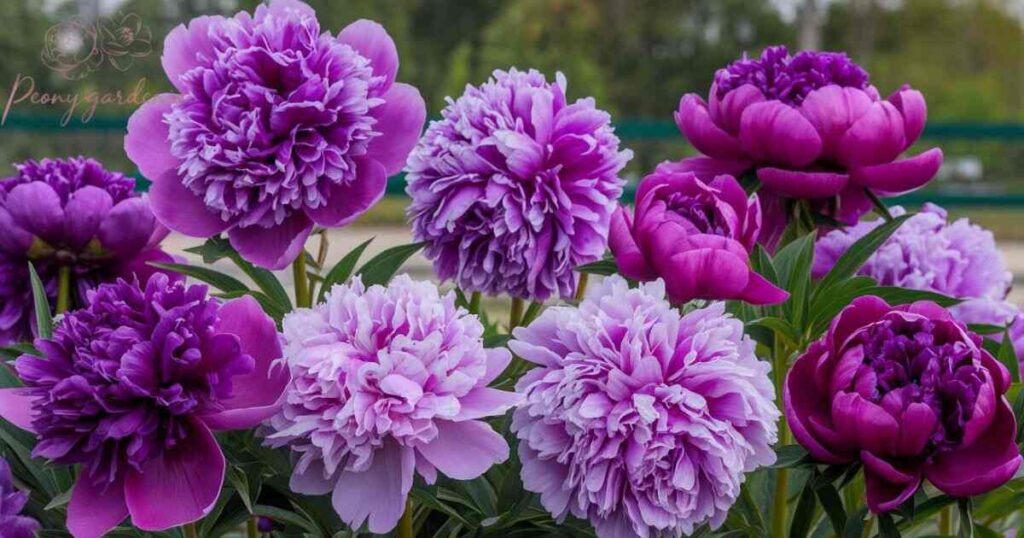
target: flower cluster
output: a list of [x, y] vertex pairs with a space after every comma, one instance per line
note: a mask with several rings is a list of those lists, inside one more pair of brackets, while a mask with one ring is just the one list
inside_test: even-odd
[[34, 538], [36, 530], [40, 527], [38, 522], [31, 518], [20, 515], [28, 500], [29, 496], [27, 492], [19, 491], [14, 487], [12, 474], [9, 465], [4, 459], [0, 458], [0, 536], [7, 538]]
[[36, 434], [38, 441], [32, 455], [59, 464], [82, 465], [68, 505], [68, 528], [76, 538], [99, 538], [130, 514], [135, 527], [154, 532], [197, 520], [210, 512], [219, 496], [225, 474], [225, 459], [212, 431], [251, 428], [277, 411], [277, 401], [288, 381], [288, 373], [270, 366], [281, 354], [274, 322], [247, 296], [222, 305], [206, 295], [206, 287], [171, 281], [165, 274], [155, 274], [143, 286], [122, 280], [90, 292], [88, 307], [67, 314], [49, 339], [35, 341], [44, 356], [22, 355], [14, 365], [25, 388], [0, 389], [0, 417]]
[[612, 211], [624, 184], [618, 175], [633, 154], [620, 148], [607, 113], [597, 109], [591, 97], [567, 103], [565, 78], [559, 73], [553, 85], [538, 71], [495, 71], [490, 80], [479, 87], [467, 86], [465, 93], [442, 110], [442, 119], [432, 123], [408, 160], [407, 191], [412, 199], [407, 211], [417, 240], [427, 242], [425, 251], [440, 278], [454, 280], [462, 289], [492, 294], [505, 293], [519, 298], [543, 300], [553, 296], [571, 297], [576, 287], [575, 267], [600, 259], [605, 250]]
[[860, 461], [864, 466], [868, 505], [874, 513], [894, 510], [915, 493], [924, 477], [946, 494], [956, 497], [969, 497], [995, 489], [1014, 476], [1022, 461], [1015, 441], [1017, 429], [1011, 406], [1004, 396], [1010, 384], [1009, 371], [980, 346], [980, 337], [966, 331], [947, 311], [928, 301], [894, 308], [875, 296], [859, 297], [835, 319], [829, 331], [798, 358], [787, 376], [784, 393], [785, 414], [796, 438], [817, 461], [838, 464]]
[[552, 307], [529, 327], [516, 329], [510, 347], [518, 356], [537, 365], [520, 379], [516, 387], [526, 400], [515, 412], [512, 429], [517, 433], [524, 488], [541, 494], [541, 502], [559, 521], [569, 514], [591, 520], [600, 538], [654, 537], [687, 535], [704, 522], [719, 527], [739, 494], [745, 473], [775, 461], [776, 422], [779, 416], [767, 364], [754, 357], [754, 342], [744, 335], [741, 321], [726, 316], [721, 302], [682, 316], [664, 299], [664, 285], [658, 281], [632, 290], [621, 277], [609, 277], [589, 292], [579, 307]]
[[392, 39], [380, 25], [364, 20], [350, 24], [335, 37], [321, 30], [313, 9], [298, 0], [277, 0], [257, 8], [254, 15], [243, 12], [232, 18], [202, 17], [174, 29], [165, 39], [162, 65], [178, 94], [161, 94], [144, 104], [130, 119], [124, 147], [129, 156], [152, 182], [152, 203], [158, 219], [173, 230], [202, 238], [226, 231], [231, 243], [246, 259], [265, 267], [279, 270], [295, 259], [315, 224], [329, 228], [347, 224], [371, 207], [384, 193], [388, 175], [398, 172], [420, 133], [425, 117], [425, 105], [416, 88], [395, 82], [399, 59]]
[[706, 102], [696, 94], [683, 95], [675, 119], [683, 135], [705, 156], [685, 160], [680, 164], [697, 173], [728, 173], [737, 175], [753, 169], [762, 185], [766, 226], [761, 240], [773, 246], [788, 218], [781, 199], [804, 199], [816, 201], [817, 210], [853, 225], [871, 206], [864, 189], [885, 197], [920, 188], [934, 176], [942, 162], [942, 151], [936, 148], [904, 160], [896, 160], [922, 133], [928, 113], [923, 95], [905, 85], [884, 100], [862, 69], [842, 53], [804, 51], [791, 56], [785, 47], [767, 47], [758, 59], [742, 59], [718, 71]]
[[105, 169], [93, 159], [79, 158], [31, 160], [16, 165], [16, 175], [0, 180], [0, 326], [0, 345], [31, 338], [34, 319], [28, 263], [32, 263], [42, 280], [51, 304], [56, 304], [61, 271], [65, 271], [70, 287], [70, 302], [84, 303], [86, 293], [101, 283], [123, 277], [145, 279], [156, 270], [147, 263], [175, 261], [171, 256], [160, 250], [159, 243], [168, 233], [154, 218], [147, 199], [134, 193], [135, 182], [132, 178]]
[[307, 494], [332, 493], [333, 506], [342, 519], [355, 530], [367, 522], [371, 532], [384, 533], [394, 528], [403, 512], [415, 472], [432, 484], [439, 472], [456, 479], [471, 480], [508, 457], [509, 448], [505, 440], [480, 419], [502, 414], [517, 402], [517, 395], [487, 387], [509, 364], [512, 355], [504, 348], [487, 349], [482, 345], [483, 327], [476, 317], [455, 306], [455, 294], [440, 295], [436, 285], [400, 275], [386, 287], [377, 285], [366, 288], [358, 277], [348, 284], [334, 286], [323, 305], [290, 313], [284, 320], [285, 359], [292, 376], [281, 411], [269, 421], [268, 445], [287, 446], [298, 456], [290, 484], [292, 491]]

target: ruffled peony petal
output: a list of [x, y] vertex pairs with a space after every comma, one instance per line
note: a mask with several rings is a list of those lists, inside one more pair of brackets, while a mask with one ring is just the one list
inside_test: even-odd
[[203, 201], [181, 183], [181, 179], [176, 171], [170, 170], [154, 180], [149, 192], [150, 203], [154, 214], [161, 223], [173, 230], [183, 234], [195, 237], [210, 237], [227, 229], [231, 225], [207, 207]]
[[754, 159], [770, 164], [796, 168], [803, 167], [813, 162], [820, 156], [822, 149], [822, 140], [812, 124], [795, 109], [776, 101], [770, 101], [754, 104], [748, 107], [742, 117], [739, 137], [743, 150]]
[[666, 263], [675, 268], [675, 272], [666, 274], [666, 289], [673, 302], [683, 303], [696, 298], [705, 299], [721, 299], [738, 298], [748, 285], [750, 276], [750, 271], [745, 260], [728, 251], [708, 248], [702, 248], [671, 255]]
[[620, 272], [624, 275], [635, 280], [647, 281], [657, 278], [657, 274], [648, 264], [632, 236], [630, 218], [627, 210], [620, 206], [612, 216], [609, 237], [609, 246]]
[[46, 241], [59, 244], [64, 227], [65, 212], [62, 206], [61, 198], [50, 185], [40, 182], [18, 184], [8, 192], [6, 204], [7, 210], [13, 219], [25, 230]]
[[739, 132], [743, 112], [751, 105], [765, 100], [764, 94], [756, 87], [750, 84], [745, 84], [727, 93], [721, 101], [714, 100], [715, 88], [711, 89], [712, 99], [709, 108], [712, 120], [726, 132], [734, 135]]
[[853, 168], [887, 163], [895, 159], [905, 148], [903, 118], [893, 105], [886, 101], [875, 101], [870, 107], [846, 132], [839, 141], [837, 156], [839, 163], [848, 168]]
[[76, 538], [101, 538], [125, 520], [129, 513], [125, 498], [123, 479], [112, 483], [97, 485], [83, 472], [75, 482], [67, 509], [67, 529]]
[[326, 473], [322, 460], [314, 460], [305, 467], [297, 466], [295, 467], [289, 481], [289, 489], [294, 492], [305, 495], [324, 495], [331, 492], [335, 486], [335, 480]]
[[938, 424], [938, 418], [935, 413], [930, 407], [922, 403], [911, 403], [905, 410], [900, 420], [900, 432], [898, 441], [894, 449], [895, 455], [912, 456], [920, 453], [925, 447]]
[[[170, 149], [169, 128], [165, 116], [171, 109], [172, 105], [181, 99], [181, 95], [164, 93], [155, 96], [144, 103], [130, 116], [124, 141], [124, 151], [145, 177], [153, 181], [179, 166], [180, 161], [172, 155]], [[169, 43], [176, 30], [167, 38]]]
[[332, 496], [332, 504], [341, 519], [354, 529], [359, 529], [367, 520], [370, 532], [381, 534], [389, 532], [396, 526], [405, 508], [407, 496], [412, 485], [415, 461], [413, 449], [400, 447], [395, 442], [387, 442], [374, 454], [372, 466], [362, 472], [347, 470], [339, 475]]
[[813, 417], [818, 417], [822, 421], [831, 421], [828, 408], [827, 396], [820, 391], [815, 375], [817, 365], [825, 351], [822, 343], [815, 341], [805, 353], [799, 356], [786, 376], [783, 394], [783, 399], [785, 414], [797, 442], [805, 448], [813, 458], [821, 462], [835, 464], [850, 462], [851, 458], [842, 453], [847, 448], [840, 446], [832, 446], [827, 439], [819, 439], [809, 421]]
[[948, 495], [959, 497], [968, 497], [982, 494], [997, 488], [1013, 478], [1022, 463], [1022, 459], [1015, 442], [1016, 430], [1016, 421], [1007, 401], [1001, 398], [997, 406], [996, 415], [987, 431], [971, 445], [954, 450], [938, 453], [924, 469], [925, 475], [932, 484]]
[[896, 419], [880, 406], [864, 398], [858, 393], [839, 392], [833, 397], [831, 408], [833, 422], [840, 435], [853, 446], [859, 446], [876, 453], [890, 454], [899, 437], [900, 429]]
[[382, 134], [370, 142], [367, 151], [367, 157], [378, 161], [383, 165], [388, 176], [399, 173], [405, 165], [406, 159], [420, 137], [426, 117], [426, 108], [423, 98], [415, 87], [402, 83], [395, 83], [383, 97], [385, 103], [375, 109], [373, 115], [378, 119], [374, 129]]
[[295, 213], [279, 225], [271, 228], [264, 228], [259, 226], [239, 227], [231, 228], [227, 234], [233, 247], [247, 260], [262, 267], [272, 270], [279, 270], [285, 268], [300, 254], [313, 227], [313, 222], [302, 213]]
[[67, 246], [76, 249], [82, 248], [99, 232], [101, 224], [113, 206], [113, 199], [107, 191], [99, 187], [88, 185], [74, 192], [70, 195], [65, 206], [66, 219], [64, 233]]
[[346, 26], [339, 34], [337, 38], [339, 42], [349, 45], [361, 55], [369, 60], [375, 76], [385, 77], [385, 82], [382, 89], [387, 90], [391, 87], [396, 77], [399, 66], [399, 60], [396, 47], [392, 39], [383, 26], [376, 22], [364, 19], [360, 19]]
[[850, 170], [850, 177], [852, 182], [863, 187], [872, 189], [882, 195], [893, 196], [914, 190], [924, 185], [932, 179], [941, 167], [943, 160], [943, 151], [938, 148], [933, 148], [914, 157], [872, 166], [857, 167]]
[[521, 400], [521, 396], [515, 393], [484, 387], [478, 387], [459, 399], [460, 407], [459, 413], [452, 420], [458, 422], [478, 419], [491, 416], [501, 415], [513, 407]]
[[750, 271], [749, 278], [747, 286], [742, 290], [737, 298], [752, 305], [770, 305], [782, 303], [788, 299], [790, 294], [772, 283], [756, 272]]
[[440, 471], [451, 478], [458, 480], [469, 480], [479, 476], [492, 466], [506, 460], [509, 455], [509, 448], [505, 440], [488, 425], [479, 421], [472, 420], [464, 422], [437, 422], [438, 434], [436, 439], [427, 444], [417, 447], [417, 451]]
[[690, 143], [702, 153], [714, 158], [725, 159], [742, 159], [744, 155], [738, 140], [723, 130], [713, 122], [707, 107], [702, 98], [694, 94], [686, 94], [681, 99], [678, 110], [674, 115], [677, 126]]
[[763, 186], [773, 192], [790, 198], [803, 199], [829, 198], [838, 195], [849, 181], [849, 176], [843, 173], [803, 171], [767, 167], [758, 169], [757, 175]]
[[191, 20], [187, 25], [183, 24], [176, 27], [165, 38], [161, 61], [164, 71], [170, 81], [178, 90], [183, 92], [188, 89], [182, 76], [195, 67], [208, 65], [216, 57], [216, 50], [214, 44], [216, 36], [210, 29], [225, 24], [226, 18], [219, 16], [201, 16]]
[[900, 112], [904, 121], [905, 150], [914, 144], [920, 136], [924, 129], [927, 118], [927, 106], [924, 96], [920, 91], [914, 90], [908, 85], [904, 85], [901, 89], [893, 93], [888, 99]]
[[868, 508], [875, 513], [882, 513], [894, 510], [916, 493], [921, 481], [921, 474], [919, 470], [903, 470], [867, 451], [861, 451], [861, 457], [865, 467], [865, 486]]
[[4, 388], [0, 390], [0, 417], [21, 429], [31, 432], [35, 431], [32, 424], [34, 415], [33, 404], [34, 398], [31, 394], [30, 389], [20, 388]]
[[868, 295], [855, 298], [833, 321], [827, 335], [827, 341], [831, 342], [833, 347], [830, 351], [838, 354], [851, 334], [865, 326], [878, 320], [892, 309], [890, 305], [877, 296]]
[[155, 218], [146, 199], [140, 198], [129, 198], [115, 205], [107, 214], [100, 225], [98, 232], [98, 237], [103, 248], [121, 256], [131, 256], [137, 254], [149, 245], [154, 228], [158, 226]]
[[374, 205], [384, 196], [387, 185], [387, 174], [381, 163], [371, 159], [358, 159], [357, 164], [358, 172], [352, 184], [332, 184], [327, 189], [324, 205], [319, 207], [306, 209], [306, 213], [316, 224], [326, 227], [339, 227], [351, 223]]
[[166, 451], [159, 457], [144, 464], [140, 471], [129, 471], [125, 481], [125, 500], [135, 526], [146, 531], [159, 531], [197, 521], [210, 513], [219, 497], [225, 476], [225, 459], [217, 442], [210, 430], [198, 420], [191, 418], [182, 423], [188, 433], [179, 446]]
[[815, 128], [821, 137], [823, 146], [822, 157], [831, 160], [837, 159], [839, 154], [839, 146], [843, 136], [850, 127], [870, 109], [873, 100], [861, 89], [830, 85], [810, 92], [799, 107], [801, 112]]
[[257, 301], [250, 296], [244, 296], [225, 303], [220, 310], [220, 323], [216, 328], [217, 332], [237, 335], [243, 351], [256, 361], [253, 373], [232, 377], [233, 389], [231, 397], [221, 402], [217, 412], [202, 416], [203, 421], [214, 430], [244, 429], [254, 427], [277, 412], [285, 388], [290, 380], [287, 368], [273, 365], [283, 354], [274, 320], [265, 314]]

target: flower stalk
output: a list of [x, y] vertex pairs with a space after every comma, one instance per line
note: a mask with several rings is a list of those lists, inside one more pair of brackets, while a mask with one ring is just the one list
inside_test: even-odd
[[309, 308], [311, 305], [311, 299], [309, 283], [306, 266], [305, 252], [303, 250], [292, 264], [293, 271], [295, 298], [297, 308]]
[[[774, 493], [774, 501], [771, 524], [772, 536], [785, 536], [788, 510], [789, 469], [781, 468], [776, 471], [776, 479]], [[775, 375], [776, 401], [781, 402], [783, 395], [783, 388], [785, 383], [788, 352], [785, 347], [776, 339], [773, 361], [773, 371]], [[779, 420], [778, 442], [781, 447], [788, 443], [788, 424], [784, 414]]]
[[414, 508], [412, 499], [410, 498], [407, 502], [405, 510], [399, 523], [397, 536], [400, 538], [414, 538], [413, 517]]
[[198, 538], [198, 532], [195, 523], [190, 523], [183, 526], [183, 534], [185, 538]]
[[55, 310], [55, 314], [62, 314], [68, 311], [70, 307], [71, 270], [71, 266], [66, 265], [59, 267], [58, 278], [58, 292]]
[[258, 526], [258, 516], [252, 516], [247, 520], [246, 529], [246, 534], [247, 538], [259, 538], [260, 534]]
[[520, 298], [512, 298], [509, 319], [509, 330], [510, 332], [521, 323], [524, 310], [524, 300]]
[[892, 221], [893, 217], [889, 211], [888, 208], [876, 194], [870, 189], [865, 188], [864, 192], [871, 202], [874, 209], [886, 222]]

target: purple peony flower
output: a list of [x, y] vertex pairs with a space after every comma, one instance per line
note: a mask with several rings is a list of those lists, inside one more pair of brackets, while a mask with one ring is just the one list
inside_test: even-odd
[[661, 278], [665, 281], [668, 295], [675, 304], [696, 299], [739, 299], [754, 304], [773, 304], [786, 300], [788, 294], [751, 270], [748, 258], [760, 228], [760, 208], [757, 196], [749, 197], [733, 176], [721, 175], [706, 184], [690, 172], [674, 172], [671, 166], [661, 166], [638, 184], [634, 214], [621, 206], [613, 214], [609, 242], [621, 274], [631, 279], [645, 281]]
[[436, 286], [400, 275], [387, 286], [364, 287], [358, 277], [348, 284], [333, 287], [324, 305], [292, 312], [284, 319], [285, 359], [293, 375], [282, 410], [269, 421], [268, 445], [289, 447], [298, 456], [289, 487], [297, 493], [317, 495], [333, 492], [333, 506], [344, 522], [357, 530], [367, 521], [371, 533], [386, 533], [399, 522], [416, 472], [433, 484], [438, 471], [459, 480], [474, 479], [509, 456], [507, 442], [480, 418], [502, 414], [518, 401], [518, 395], [486, 387], [507, 367], [512, 355], [504, 348], [484, 349], [482, 325], [478, 319], [456, 306], [453, 292], [441, 297]]
[[698, 94], [683, 95], [675, 119], [683, 135], [705, 156], [682, 161], [694, 171], [705, 170], [736, 175], [754, 169], [760, 182], [767, 223], [762, 238], [773, 244], [787, 218], [780, 198], [816, 200], [816, 209], [853, 225], [870, 207], [864, 188], [884, 197], [911, 191], [925, 184], [936, 174], [942, 162], [942, 152], [937, 147], [905, 161], [896, 159], [919, 138], [928, 115], [923, 94], [905, 85], [887, 99], [881, 99], [876, 88], [869, 84], [868, 74], [842, 53], [803, 51], [792, 57], [784, 46], [768, 47], [758, 59], [743, 58], [717, 72], [706, 103]]
[[30, 517], [21, 516], [20, 513], [28, 502], [29, 496], [27, 492], [20, 491], [15, 488], [10, 468], [8, 464], [4, 459], [0, 457], [0, 537], [7, 538], [33, 538], [40, 527], [39, 523]]
[[349, 223], [382, 198], [388, 175], [400, 171], [423, 126], [426, 106], [415, 87], [394, 82], [399, 65], [396, 46], [381, 25], [364, 19], [347, 26], [336, 38], [321, 30], [313, 9], [298, 0], [275, 0], [257, 8], [254, 15], [243, 12], [232, 18], [204, 15], [174, 29], [165, 40], [162, 61], [166, 74], [180, 94], [160, 94], [143, 105], [130, 119], [125, 144], [126, 153], [153, 182], [152, 195], [155, 215], [172, 230], [203, 238], [227, 231], [230, 242], [247, 260], [270, 269], [283, 268], [297, 256], [314, 224], [331, 228]]
[[148, 262], [173, 262], [174, 258], [159, 249], [159, 243], [168, 233], [154, 218], [147, 199], [134, 194], [134, 179], [107, 170], [94, 160], [79, 157], [26, 162], [16, 165], [17, 174], [0, 180], [0, 323], [0, 345], [31, 338], [34, 319], [28, 263], [33, 263], [43, 282], [51, 305], [56, 303], [60, 271], [67, 271], [73, 288], [70, 307], [84, 302], [87, 292], [102, 283], [121, 278], [146, 278], [156, 271]]
[[742, 322], [726, 315], [722, 302], [681, 316], [664, 298], [664, 285], [659, 281], [630, 289], [623, 277], [611, 276], [591, 289], [579, 307], [551, 307], [528, 327], [516, 329], [510, 347], [518, 356], [537, 365], [520, 379], [516, 388], [526, 399], [514, 412], [512, 429], [518, 436], [524, 488], [540, 494], [542, 505], [560, 521], [568, 514], [591, 520], [599, 538], [652, 538], [689, 534], [705, 521], [719, 527], [739, 494], [745, 473], [775, 461], [776, 422], [780, 414], [774, 403], [774, 389], [769, 377], [770, 365], [755, 358], [753, 341], [744, 335]]
[[597, 260], [603, 255], [615, 200], [622, 194], [623, 181], [617, 176], [633, 154], [620, 148], [608, 114], [596, 108], [592, 97], [567, 104], [565, 79], [560, 73], [551, 85], [540, 72], [495, 71], [490, 80], [479, 87], [467, 86], [464, 94], [444, 108], [441, 121], [434, 121], [408, 159], [407, 192], [413, 199], [407, 211], [417, 240], [426, 242], [425, 251], [440, 278], [454, 280], [461, 289], [540, 300], [553, 296], [570, 297], [576, 288], [574, 267]]
[[134, 527], [153, 532], [195, 521], [212, 511], [225, 477], [225, 459], [211, 431], [251, 428], [277, 411], [279, 398], [290, 377], [284, 369], [271, 369], [271, 362], [282, 356], [274, 323], [249, 296], [223, 304], [207, 297], [206, 287], [170, 281], [166, 275], [156, 273], [143, 287], [123, 280], [103, 285], [89, 294], [89, 306], [67, 314], [55, 328], [52, 339], [37, 339], [36, 344], [44, 356], [22, 355], [14, 365], [25, 388], [0, 389], [0, 416], [39, 438], [32, 455], [59, 464], [81, 464], [68, 508], [68, 528], [75, 538], [99, 538], [130, 514]]
[[1012, 478], [1022, 462], [1016, 443], [1016, 421], [1005, 395], [1011, 381], [1008, 371], [980, 346], [981, 338], [968, 331], [945, 310], [930, 301], [895, 307], [874, 296], [856, 298], [832, 323], [830, 330], [797, 359], [787, 376], [784, 391], [785, 413], [797, 441], [819, 462], [838, 464], [860, 461], [864, 466], [868, 508], [877, 513], [893, 510], [914, 494], [925, 477], [942, 492], [955, 497], [969, 497], [993, 490]]

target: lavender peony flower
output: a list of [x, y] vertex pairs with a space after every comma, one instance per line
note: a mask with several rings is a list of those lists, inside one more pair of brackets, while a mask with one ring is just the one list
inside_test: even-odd
[[621, 273], [628, 278], [645, 281], [661, 278], [665, 281], [668, 295], [675, 304], [695, 299], [739, 299], [754, 304], [774, 304], [786, 300], [788, 294], [751, 270], [748, 257], [760, 230], [760, 208], [757, 196], [749, 197], [733, 176], [721, 175], [706, 184], [690, 172], [675, 172], [669, 167], [659, 167], [654, 173], [644, 178], [638, 186], [634, 214], [620, 206], [613, 215], [609, 243]]
[[833, 322], [829, 331], [797, 359], [787, 376], [784, 391], [785, 413], [797, 441], [819, 462], [838, 464], [860, 461], [864, 466], [868, 508], [877, 513], [894, 510], [914, 494], [925, 477], [940, 491], [955, 497], [969, 497], [991, 491], [1013, 478], [1022, 461], [1015, 441], [1017, 429], [1012, 409], [1004, 396], [1010, 384], [1009, 371], [980, 346], [980, 337], [967, 331], [945, 310], [930, 301], [894, 307], [875, 296], [857, 297]]
[[336, 37], [321, 30], [313, 9], [298, 0], [274, 0], [268, 5], [260, 5], [252, 16], [243, 11], [232, 18], [202, 16], [174, 29], [165, 40], [162, 61], [166, 74], [180, 94], [160, 94], [143, 105], [130, 119], [124, 148], [143, 173], [153, 181], [152, 194], [155, 215], [171, 229], [191, 236], [208, 237], [226, 230], [231, 243], [247, 260], [272, 269], [283, 268], [297, 256], [314, 224], [331, 228], [349, 223], [378, 201], [385, 191], [387, 176], [398, 172], [419, 135], [425, 118], [425, 105], [416, 88], [395, 82], [399, 59], [393, 41], [380, 25], [363, 19], [348, 26]]
[[134, 194], [134, 179], [107, 170], [94, 160], [79, 157], [26, 162], [16, 165], [17, 174], [0, 180], [0, 323], [0, 345], [31, 338], [34, 319], [28, 263], [33, 263], [45, 286], [50, 304], [55, 304], [58, 293], [60, 270], [69, 271], [72, 288], [71, 306], [84, 303], [87, 292], [100, 284], [123, 277], [144, 279], [156, 271], [148, 262], [170, 262], [175, 260], [159, 248], [159, 243], [168, 233], [154, 218], [147, 199]]
[[14, 487], [13, 479], [9, 465], [4, 459], [0, 458], [0, 537], [7, 538], [34, 538], [36, 530], [40, 528], [38, 522], [31, 518], [19, 515], [28, 501], [29, 494], [18, 490]]
[[786, 222], [783, 198], [816, 200], [816, 209], [853, 225], [870, 207], [864, 188], [884, 197], [914, 190], [932, 179], [942, 163], [942, 151], [935, 148], [903, 161], [896, 158], [917, 140], [924, 128], [927, 112], [923, 94], [905, 85], [887, 99], [881, 99], [876, 88], [869, 83], [868, 74], [842, 53], [803, 51], [792, 57], [784, 46], [767, 47], [759, 59], [741, 59], [717, 72], [706, 103], [696, 94], [683, 95], [675, 119], [683, 135], [705, 156], [682, 161], [690, 169], [737, 175], [754, 169], [761, 184], [767, 226], [761, 237], [773, 242]]
[[282, 355], [275, 326], [252, 298], [245, 297], [223, 304], [206, 296], [206, 287], [170, 281], [166, 275], [156, 273], [143, 287], [123, 280], [103, 285], [89, 294], [89, 306], [67, 314], [56, 327], [52, 338], [35, 341], [45, 356], [23, 355], [16, 361], [16, 371], [26, 387], [0, 390], [0, 417], [36, 434], [39, 440], [32, 454], [58, 464], [81, 464], [68, 508], [68, 528], [75, 538], [99, 538], [130, 514], [134, 526], [147, 531], [163, 530], [198, 520], [213, 510], [224, 480], [225, 460], [211, 431], [251, 428], [277, 411], [277, 401], [289, 379], [284, 369], [271, 370], [271, 362]]
[[[979, 324], [1006, 327], [1016, 355], [1022, 365], [1020, 370], [1024, 371], [1024, 312], [1018, 307], [1005, 300], [998, 300], [990, 298], [982, 298], [978, 299], [969, 299], [949, 309], [956, 319], [966, 324]], [[985, 338], [1001, 342], [1005, 336], [1002, 332], [984, 336]]]
[[622, 193], [623, 181], [617, 176], [633, 154], [627, 150], [620, 151], [608, 114], [596, 108], [592, 97], [567, 104], [565, 78], [560, 74], [552, 85], [538, 71], [495, 71], [490, 80], [479, 87], [467, 86], [465, 93], [442, 110], [442, 120], [433, 122], [408, 159], [407, 192], [413, 199], [407, 211], [417, 240], [427, 242], [425, 251], [440, 278], [454, 280], [461, 289], [540, 300], [553, 296], [570, 297], [576, 288], [574, 267], [600, 259], [604, 252], [614, 202]]
[[650, 538], [687, 535], [704, 522], [719, 526], [739, 494], [745, 473], [775, 461], [776, 422], [780, 414], [774, 403], [774, 389], [769, 377], [770, 365], [755, 358], [753, 341], [744, 335], [742, 322], [725, 315], [722, 302], [681, 316], [664, 298], [664, 286], [659, 280], [631, 290], [623, 278], [613, 275], [591, 289], [579, 307], [551, 307], [527, 328], [517, 328], [509, 347], [520, 357], [539, 365], [522, 376], [516, 388], [526, 399], [514, 413], [512, 429], [518, 436], [524, 488], [540, 494], [542, 505], [560, 520], [569, 514], [590, 520], [600, 538]]
[[402, 515], [415, 472], [433, 484], [439, 471], [454, 479], [471, 480], [508, 457], [508, 443], [480, 418], [502, 414], [518, 401], [517, 395], [486, 387], [506, 368], [512, 357], [506, 349], [484, 349], [482, 339], [483, 327], [477, 318], [456, 307], [453, 292], [442, 297], [433, 283], [414, 281], [402, 274], [387, 286], [364, 287], [359, 278], [333, 288], [324, 304], [290, 313], [284, 320], [285, 358], [293, 376], [282, 411], [269, 421], [268, 445], [289, 447], [298, 457], [289, 487], [297, 493], [317, 495], [333, 492], [333, 506], [344, 521], [356, 530], [367, 521], [371, 533], [386, 533], [394, 527]]

